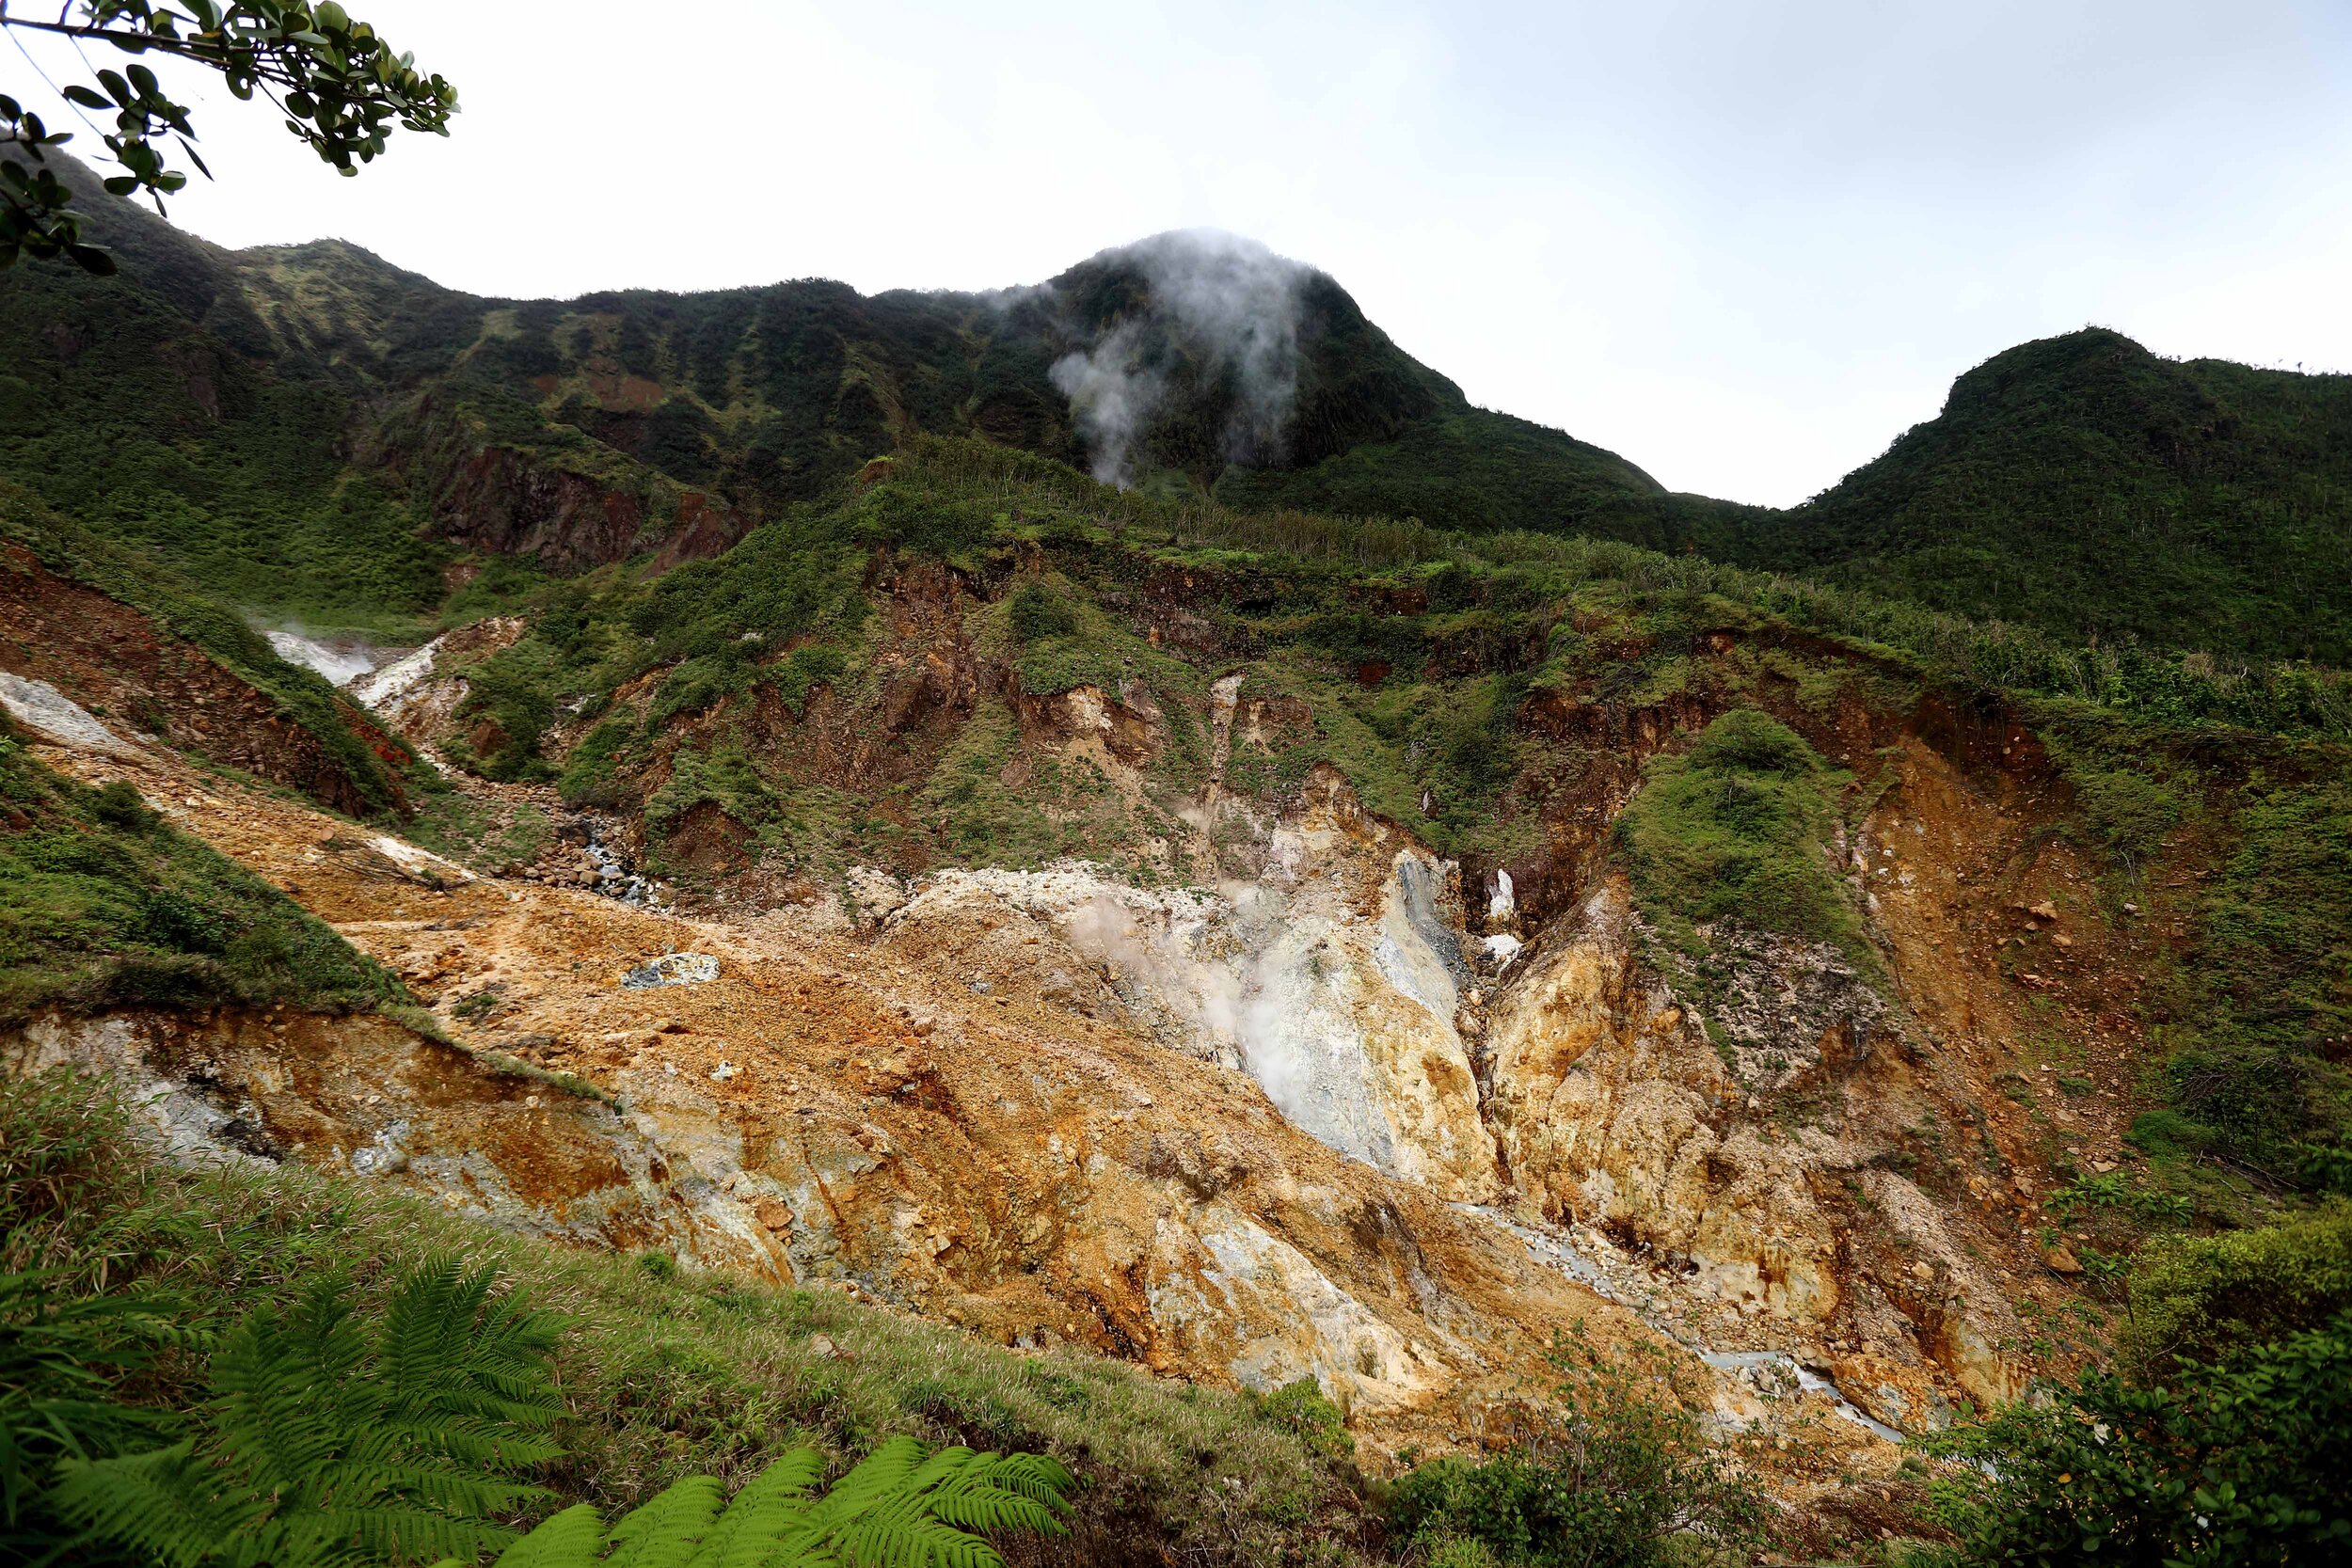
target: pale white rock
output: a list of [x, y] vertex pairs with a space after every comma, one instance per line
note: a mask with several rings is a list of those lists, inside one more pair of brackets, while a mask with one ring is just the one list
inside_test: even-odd
[[118, 736], [91, 714], [46, 682], [0, 671], [0, 702], [13, 721], [40, 739], [70, 749], [131, 760], [142, 756], [141, 750]]

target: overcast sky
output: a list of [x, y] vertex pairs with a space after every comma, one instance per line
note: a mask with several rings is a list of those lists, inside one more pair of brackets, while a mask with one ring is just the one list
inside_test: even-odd
[[[2169, 354], [2352, 370], [2352, 0], [1999, 0], [1377, 5], [807, 4], [346, 0], [393, 42], [458, 85], [464, 108], [448, 141], [406, 136], [358, 180], [338, 180], [256, 108], [204, 90], [198, 125], [217, 181], [175, 201], [175, 220], [230, 245], [340, 235], [457, 288], [531, 297], [625, 286], [696, 289], [826, 275], [861, 287], [981, 288], [1038, 280], [1099, 249], [1172, 227], [1221, 227], [1330, 271], [1407, 351], [1458, 381], [1471, 398], [1619, 451], [1674, 488], [1784, 504], [1823, 488], [1938, 407], [1951, 377], [2010, 343], [2099, 322]], [[35, 100], [22, 55], [0, 54], [0, 87]], [[33, 40], [53, 74], [74, 62]]]

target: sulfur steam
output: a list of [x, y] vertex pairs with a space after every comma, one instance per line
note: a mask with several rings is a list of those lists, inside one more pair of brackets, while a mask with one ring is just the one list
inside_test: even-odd
[[1067, 398], [1097, 479], [1124, 485], [1134, 483], [1140, 446], [1168, 389], [1168, 376], [1153, 363], [1154, 325], [1163, 329], [1178, 350], [1213, 377], [1228, 378], [1234, 399], [1220, 436], [1227, 462], [1260, 465], [1280, 461], [1297, 392], [1299, 301], [1309, 269], [1247, 239], [1208, 230], [1160, 234], [1102, 258], [1138, 269], [1150, 290], [1149, 316], [1119, 321], [1086, 348], [1067, 354], [1051, 367], [1051, 380]]

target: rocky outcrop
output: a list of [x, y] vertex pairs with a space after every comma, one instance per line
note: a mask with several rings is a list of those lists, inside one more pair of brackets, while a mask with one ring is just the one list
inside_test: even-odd
[[[372, 457], [389, 468], [405, 471], [426, 501], [436, 533], [467, 550], [533, 557], [550, 570], [570, 575], [651, 552], [662, 566], [720, 553], [741, 537], [753, 522], [709, 492], [680, 485], [664, 474], [561, 426], [547, 429], [549, 451], [494, 438], [477, 412], [445, 394], [426, 394], [376, 433]], [[578, 444], [573, 450], [559, 445], [562, 436]]]
[[1641, 928], [1622, 879], [1606, 879], [1525, 957], [1493, 1011], [1486, 1037], [1491, 1083], [1487, 1113], [1520, 1195], [1549, 1221], [1594, 1227], [1657, 1261], [1716, 1342], [1740, 1319], [1818, 1344], [1852, 1343], [1864, 1393], [1883, 1388], [1876, 1407], [1907, 1427], [1943, 1402], [1933, 1390], [1936, 1367], [1981, 1402], [2016, 1397], [2025, 1379], [2003, 1347], [2019, 1338], [2010, 1307], [1914, 1182], [1882, 1164], [1886, 1145], [1867, 1131], [1876, 1059], [1906, 1050], [1891, 1007], [1827, 946], [1716, 932], [1721, 996], [1703, 1012], [1644, 960]]
[[380, 1015], [327, 1018], [275, 1009], [187, 1017], [138, 1012], [38, 1018], [0, 1041], [0, 1062], [16, 1074], [62, 1066], [113, 1073], [147, 1124], [183, 1158], [290, 1159], [355, 1176], [391, 1181], [494, 1226], [559, 1241], [625, 1250], [656, 1246], [695, 1262], [773, 1271], [771, 1243], [751, 1211], [691, 1168], [681, 1168], [606, 1096], [437, 1041]]
[[[1171, 1049], [1130, 1022], [1114, 987], [1055, 927], [984, 886], [912, 904], [863, 934], [822, 906], [703, 924], [578, 890], [458, 874], [348, 846], [348, 826], [278, 797], [178, 788], [162, 755], [142, 756], [131, 775], [166, 814], [285, 887], [393, 971], [466, 1041], [456, 1050], [378, 1019], [270, 1016], [47, 1021], [8, 1046], [12, 1069], [60, 1060], [107, 1066], [156, 1103], [158, 1118], [190, 1151], [301, 1159], [423, 1191], [492, 1222], [595, 1246], [654, 1246], [809, 1287], [848, 1288], [1011, 1342], [1072, 1341], [1175, 1373], [1261, 1387], [1312, 1376], [1365, 1427], [1407, 1441], [1446, 1441], [1465, 1402], [1504, 1397], [1535, 1369], [1552, 1325], [1582, 1321], [1603, 1343], [1655, 1334], [1533, 1254], [1510, 1232], [1439, 1200], [1433, 1186], [1349, 1157], [1300, 1131], [1249, 1072]], [[119, 775], [122, 763], [84, 751], [56, 756], [88, 780]], [[631, 978], [671, 953], [691, 983], [639, 986]], [[1375, 863], [1392, 881], [1397, 845]]]
[[1081, 863], [1042, 872], [945, 871], [890, 920], [910, 943], [931, 922], [946, 918], [1019, 918], [1050, 933], [1056, 964], [1041, 972], [1049, 1000], [1123, 1013], [1169, 1048], [1249, 1074], [1292, 1122], [1334, 1148], [1454, 1201], [1488, 1202], [1500, 1189], [1493, 1143], [1482, 1124], [1469, 1052], [1455, 1026], [1463, 965], [1458, 879], [1449, 866], [1363, 812], [1335, 773], [1311, 785], [1303, 811], [1266, 832], [1260, 876], [1208, 891], [1142, 889]]
[[435, 492], [432, 508], [437, 532], [459, 546], [486, 552], [534, 557], [556, 572], [576, 573], [654, 550], [665, 564], [719, 553], [742, 533], [746, 526], [723, 504], [703, 492], [681, 490], [665, 509], [665, 485], [629, 485], [555, 465], [513, 448], [485, 446], [450, 470]]
[[[48, 685], [84, 708], [102, 715], [116, 736], [135, 741], [142, 735], [295, 790], [334, 810], [364, 817], [379, 808], [349, 763], [287, 712], [278, 700], [135, 608], [91, 586], [53, 573], [27, 548], [0, 545], [0, 670]], [[392, 740], [361, 711], [336, 701], [328, 710], [386, 768], [376, 782], [395, 806], [405, 808], [394, 772], [408, 761]]]

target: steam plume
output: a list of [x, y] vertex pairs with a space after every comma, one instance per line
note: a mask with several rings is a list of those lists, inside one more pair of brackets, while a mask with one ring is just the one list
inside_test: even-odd
[[[1150, 289], [1152, 314], [1212, 376], [1231, 373], [1237, 397], [1220, 437], [1229, 462], [1263, 463], [1279, 459], [1296, 394], [1299, 305], [1308, 269], [1250, 240], [1209, 230], [1163, 233], [1104, 257], [1136, 266]], [[1065, 355], [1049, 371], [1054, 385], [1067, 396], [1097, 479], [1124, 485], [1133, 483], [1137, 446], [1168, 390], [1167, 377], [1147, 361], [1151, 343], [1139, 321], [1128, 318], [1103, 334], [1089, 347]]]

